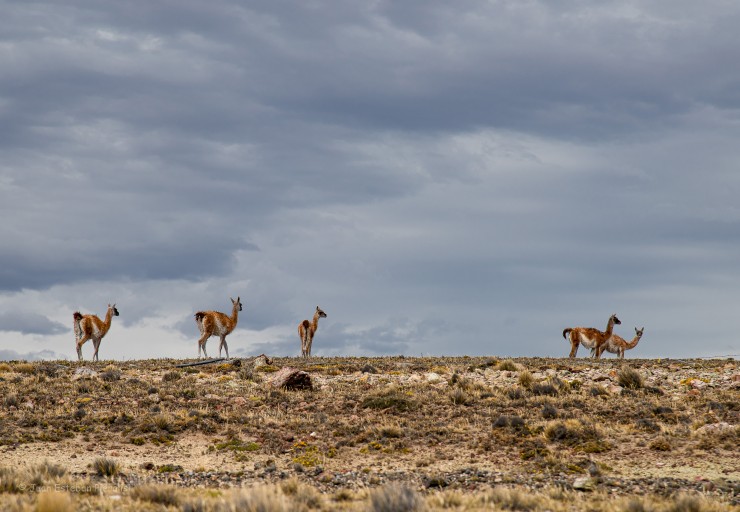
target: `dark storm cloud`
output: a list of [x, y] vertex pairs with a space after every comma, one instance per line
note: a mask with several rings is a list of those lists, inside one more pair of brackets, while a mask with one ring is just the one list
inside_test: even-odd
[[0, 330], [7, 331], [13, 331], [25, 334], [50, 335], [67, 332], [69, 328], [57, 322], [55, 322], [40, 314], [24, 312], [6, 312], [0, 313]]
[[[97, 310], [114, 297], [122, 308], [122, 325], [135, 329], [158, 317], [163, 331], [190, 339], [197, 335], [191, 314], [201, 308], [229, 311], [228, 297], [241, 294], [246, 309], [239, 325], [253, 332], [289, 331], [319, 302], [331, 314], [319, 350], [370, 354], [412, 351], [487, 350], [490, 323], [503, 340], [516, 334], [528, 353], [537, 353], [537, 341], [555, 328], [526, 320], [532, 315], [559, 326], [564, 316], [601, 320], [621, 297], [652, 311], [656, 321], [677, 316], [654, 307], [657, 291], [674, 286], [692, 296], [710, 297], [719, 278], [734, 273], [738, 221], [736, 157], [740, 38], [736, 36], [740, 7], [725, 3], [516, 2], [376, 2], [365, 4], [184, 1], [175, 6], [142, 2], [112, 4], [17, 2], [5, 4], [0, 22], [0, 241], [0, 299], [12, 305], [17, 294], [42, 302], [37, 292], [56, 296], [60, 304]], [[252, 343], [269, 353], [296, 353], [297, 334], [283, 340]], [[428, 318], [444, 318], [444, 325], [427, 330]], [[552, 314], [524, 312], [535, 306]]]

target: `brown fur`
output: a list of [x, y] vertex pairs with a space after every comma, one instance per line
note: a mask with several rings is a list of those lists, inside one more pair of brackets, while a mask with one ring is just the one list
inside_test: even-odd
[[198, 311], [194, 316], [201, 335], [198, 341], [198, 356], [200, 359], [201, 349], [205, 358], [208, 357], [206, 351], [206, 343], [209, 337], [214, 335], [219, 336], [220, 340], [219, 351], [219, 358], [223, 349], [225, 349], [227, 360], [229, 357], [228, 347], [225, 337], [232, 332], [238, 323], [238, 314], [242, 309], [242, 305], [238, 296], [236, 300], [231, 299], [233, 306], [231, 317], [216, 311]]
[[298, 332], [301, 340], [302, 356], [305, 358], [310, 357], [313, 338], [317, 330], [319, 318], [328, 316], [317, 306], [312, 321], [304, 320], [298, 325]]
[[612, 335], [614, 324], [621, 324], [621, 321], [617, 318], [616, 313], [609, 318], [606, 331], [600, 331], [594, 328], [581, 327], [567, 328], [563, 330], [563, 337], [570, 340], [571, 350], [569, 355], [570, 359], [575, 357], [580, 344], [589, 349], [595, 349], [606, 342]]
[[635, 326], [636, 334], [632, 341], [628, 342], [619, 336], [614, 334], [603, 344], [596, 349], [597, 353], [597, 359], [605, 351], [619, 355], [619, 359], [624, 359], [624, 354], [626, 350], [630, 350], [638, 345], [644, 331], [644, 327], [638, 330]]
[[94, 351], [93, 360], [99, 360], [98, 355], [99, 347], [103, 337], [106, 335], [110, 328], [112, 320], [112, 316], [118, 316], [119, 314], [115, 304], [111, 305], [109, 303], [104, 321], [95, 315], [83, 315], [78, 311], [73, 314], [76, 348], [78, 355], [78, 359], [82, 361], [82, 347], [88, 339], [93, 339]]

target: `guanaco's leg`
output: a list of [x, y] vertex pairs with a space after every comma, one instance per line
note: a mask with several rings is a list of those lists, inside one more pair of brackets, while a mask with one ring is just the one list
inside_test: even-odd
[[221, 358], [221, 354], [222, 348], [225, 348], [226, 354], [226, 358], [229, 359], [228, 346], [226, 342], [226, 340], [225, 335], [220, 337], [219, 356]]
[[83, 360], [82, 353], [82, 347], [84, 343], [90, 339], [90, 336], [88, 335], [83, 334], [82, 338], [79, 339], [76, 344], [76, 347], [78, 355], [78, 360], [82, 361]]
[[93, 338], [94, 353], [93, 358], [94, 361], [99, 361], [98, 352], [101, 341], [101, 338]]

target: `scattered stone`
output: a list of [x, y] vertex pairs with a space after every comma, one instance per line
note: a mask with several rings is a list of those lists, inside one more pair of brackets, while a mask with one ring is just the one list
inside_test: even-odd
[[726, 422], [719, 422], [721, 423], [708, 424], [698, 428], [696, 431], [697, 434], [702, 435], [721, 435], [726, 433], [730, 433], [736, 431], [736, 427]]
[[584, 477], [579, 477], [574, 480], [573, 485], [573, 489], [581, 491], [593, 491], [596, 487], [596, 482], [594, 478], [588, 477], [582, 476]]
[[90, 368], [86, 367], [81, 367], [76, 369], [72, 377], [72, 380], [89, 379], [98, 377], [98, 372]]
[[267, 356], [264, 354], [262, 354], [256, 357], [255, 357], [252, 363], [253, 368], [257, 368], [270, 365], [272, 364], [272, 360]]
[[378, 370], [373, 366], [369, 364], [365, 364], [360, 370], [360, 372], [365, 373], [377, 374]]
[[444, 476], [440, 475], [435, 475], [437, 476], [425, 477], [422, 479], [424, 487], [428, 489], [435, 488], [443, 488], [449, 486], [450, 482]]
[[233, 406], [238, 407], [242, 407], [246, 405], [247, 403], [247, 399], [241, 396], [236, 396], [238, 397], [234, 397], [231, 401]]

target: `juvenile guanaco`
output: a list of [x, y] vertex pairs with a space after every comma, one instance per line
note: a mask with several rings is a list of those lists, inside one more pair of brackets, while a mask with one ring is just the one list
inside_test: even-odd
[[638, 329], [635, 327], [636, 336], [629, 342], [628, 342], [614, 333], [606, 342], [596, 349], [596, 357], [599, 358], [604, 351], [616, 354], [618, 354], [619, 359], [624, 359], [624, 354], [626, 350], [630, 350], [637, 346], [644, 332], [644, 328]]

